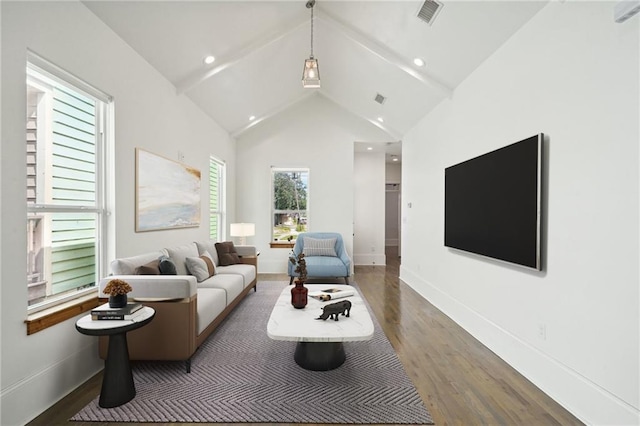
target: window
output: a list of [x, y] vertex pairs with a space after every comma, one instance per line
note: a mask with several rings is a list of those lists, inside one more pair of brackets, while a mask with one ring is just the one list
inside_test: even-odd
[[104, 256], [106, 252], [105, 184], [105, 130], [109, 114], [109, 98], [74, 77], [30, 53], [27, 68], [27, 122], [26, 137], [27, 159], [26, 167], [27, 237], [27, 279], [29, 312], [35, 312], [55, 304], [96, 291], [96, 285], [100, 276], [106, 275]]
[[299, 233], [308, 231], [309, 222], [308, 210], [309, 198], [309, 169], [280, 169], [272, 168], [272, 219], [273, 217], [272, 237], [273, 241], [285, 241], [289, 240], [294, 241]]
[[225, 163], [213, 157], [210, 157], [209, 168], [209, 216], [210, 238], [215, 241], [223, 241], [225, 237]]

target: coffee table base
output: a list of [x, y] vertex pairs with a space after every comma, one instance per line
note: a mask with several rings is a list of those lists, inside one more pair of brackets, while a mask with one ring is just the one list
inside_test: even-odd
[[298, 342], [295, 351], [294, 358], [297, 364], [303, 368], [314, 371], [328, 371], [340, 367], [346, 359], [344, 347], [342, 342]]

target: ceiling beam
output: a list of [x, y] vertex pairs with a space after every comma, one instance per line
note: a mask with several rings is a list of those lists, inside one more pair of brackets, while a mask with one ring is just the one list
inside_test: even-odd
[[449, 87], [430, 74], [416, 70], [410, 62], [379, 42], [369, 37], [358, 30], [334, 17], [323, 8], [320, 13], [315, 16], [319, 21], [327, 25], [361, 47], [404, 72], [429, 87], [435, 89], [448, 98], [451, 98], [453, 94], [453, 89]]
[[309, 17], [300, 15], [300, 18], [292, 21], [289, 26], [269, 35], [258, 38], [251, 43], [219, 61], [214, 62], [210, 68], [196, 71], [176, 84], [177, 95], [182, 94], [192, 89], [215, 75], [236, 64], [242, 60], [258, 51], [279, 41], [298, 30], [302, 27], [310, 25]]

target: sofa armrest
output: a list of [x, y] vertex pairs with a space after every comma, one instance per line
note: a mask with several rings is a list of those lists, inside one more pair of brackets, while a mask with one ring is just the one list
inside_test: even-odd
[[241, 257], [257, 257], [258, 253], [257, 249], [255, 246], [247, 245], [236, 245], [233, 247], [235, 247], [237, 254]]
[[159, 300], [182, 299], [191, 297], [197, 295], [197, 282], [195, 276], [185, 275], [115, 275], [101, 279], [99, 287], [99, 297], [105, 298], [110, 296], [102, 292], [104, 288], [112, 279], [120, 279], [129, 283], [133, 290], [128, 294], [128, 298], [133, 299], [154, 299]]

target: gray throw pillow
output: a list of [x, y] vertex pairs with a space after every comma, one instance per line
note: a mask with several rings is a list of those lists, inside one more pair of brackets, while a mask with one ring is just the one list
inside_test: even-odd
[[304, 241], [303, 252], [305, 256], [327, 256], [336, 257], [337, 255], [335, 251], [336, 238], [319, 239], [308, 237], [304, 237]]
[[185, 260], [187, 268], [191, 275], [195, 276], [198, 282], [202, 282], [215, 274], [215, 267], [211, 255], [207, 252], [198, 257], [187, 257]]
[[161, 276], [162, 275], [175, 275], [177, 274], [176, 270], [176, 266], [170, 258], [166, 256], [161, 256], [158, 261], [159, 268]]

